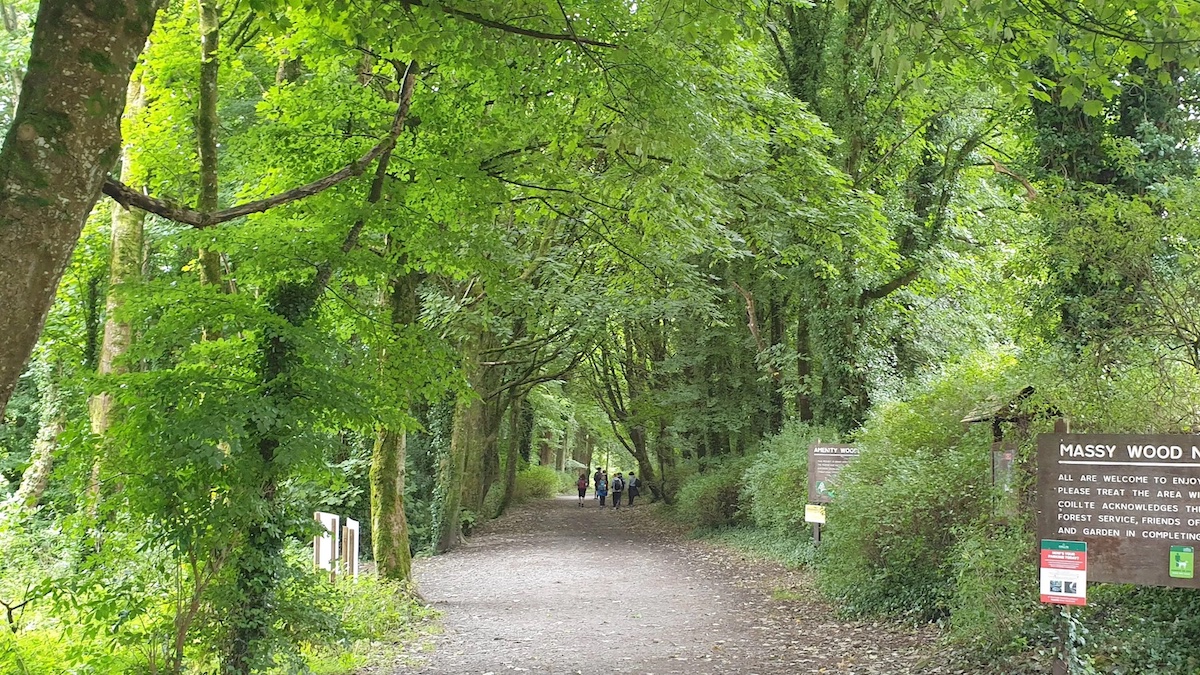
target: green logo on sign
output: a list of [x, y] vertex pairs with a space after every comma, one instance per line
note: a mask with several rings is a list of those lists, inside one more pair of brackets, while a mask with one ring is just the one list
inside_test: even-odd
[[1194, 547], [1188, 546], [1171, 546], [1170, 553], [1170, 561], [1169, 576], [1173, 578], [1179, 578], [1190, 579], [1194, 577]]

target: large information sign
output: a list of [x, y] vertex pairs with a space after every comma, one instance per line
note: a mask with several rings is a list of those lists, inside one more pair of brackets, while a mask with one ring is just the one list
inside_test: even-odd
[[833, 493], [833, 481], [842, 468], [858, 455], [858, 449], [852, 446], [823, 444], [817, 443], [810, 446], [808, 456], [808, 503], [823, 504], [831, 502]]
[[1087, 581], [1200, 588], [1200, 580], [1193, 577], [1193, 548], [1200, 539], [1200, 435], [1117, 435], [1045, 434], [1038, 436], [1038, 538], [1086, 543]]

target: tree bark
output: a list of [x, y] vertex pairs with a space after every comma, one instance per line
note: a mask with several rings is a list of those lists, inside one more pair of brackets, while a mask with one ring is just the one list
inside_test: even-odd
[[435, 516], [434, 520], [436, 531], [435, 552], [443, 553], [462, 543], [461, 513], [463, 476], [465, 471], [464, 429], [463, 420], [469, 403], [459, 400], [455, 407], [450, 446], [439, 462], [437, 482], [440, 499], [435, 505]]
[[521, 455], [521, 448], [527, 435], [523, 426], [525, 397], [523, 395], [519, 401], [515, 401], [509, 408], [509, 439], [506, 456], [504, 488], [503, 495], [499, 508], [501, 514], [505, 512], [511, 503], [515, 493], [517, 469]]
[[[773, 435], [782, 431], [784, 419], [784, 399], [782, 371], [772, 364], [770, 371], [772, 377], [770, 383], [768, 432]], [[772, 298], [768, 305], [769, 340], [774, 355], [776, 348], [781, 349], [785, 340], [783, 315], [787, 300], [779, 300]]]
[[[370, 468], [372, 535], [372, 550], [378, 577], [407, 581], [411, 576], [411, 553], [408, 527], [404, 505], [407, 438], [405, 430], [382, 427], [378, 431]], [[412, 271], [391, 281], [390, 303], [391, 323], [394, 332], [403, 331], [416, 322], [419, 312], [417, 293], [420, 277], [418, 272]], [[384, 364], [391, 354], [385, 349], [379, 357]], [[382, 189], [382, 174], [377, 174], [377, 185]], [[373, 184], [372, 196], [376, 195]]]
[[[200, 167], [199, 195], [197, 201], [197, 211], [208, 213], [216, 211], [219, 205], [218, 141], [217, 136], [218, 122], [217, 107], [219, 92], [219, 57], [218, 53], [220, 36], [219, 7], [216, 0], [199, 0], [199, 27], [201, 35], [201, 48], [198, 113], [196, 126]], [[220, 254], [204, 246], [197, 252], [202, 284], [221, 285]]]
[[54, 381], [54, 375], [48, 372], [44, 379], [41, 400], [40, 428], [32, 447], [31, 462], [23, 474], [20, 485], [15, 495], [15, 500], [19, 508], [27, 514], [35, 511], [48, 486], [54, 460], [54, 453], [58, 446], [58, 439], [65, 427], [65, 418], [60, 401], [60, 392]]
[[163, 0], [115, 0], [99, 3], [82, 3], [69, 0], [41, 0], [36, 21], [28, 67], [18, 108], [0, 154], [0, 290], [0, 307], [0, 336], [0, 413], [4, 409], [38, 337], [85, 220], [99, 196], [102, 183], [120, 153], [120, 123], [128, 80]]
[[[125, 283], [140, 278], [143, 252], [145, 212], [138, 209], [113, 208], [111, 222], [111, 244], [108, 287], [105, 306], [105, 321], [97, 372], [100, 377], [128, 371], [119, 360], [129, 349], [132, 339], [132, 325], [118, 317], [124, 301]], [[93, 397], [89, 403], [92, 434], [103, 436], [111, 424], [112, 395], [103, 391]], [[127, 91], [126, 117], [132, 117], [145, 107], [145, 88], [139, 80], [131, 79]], [[123, 182], [132, 183], [137, 175], [129, 148], [125, 146], [122, 154], [121, 177]]]
[[408, 528], [404, 505], [404, 493], [406, 450], [406, 433], [402, 430], [380, 429], [373, 451], [370, 473], [371, 493], [372, 548], [377, 574], [381, 578], [405, 581], [411, 577], [411, 553], [408, 537]]
[[801, 422], [811, 422], [813, 418], [812, 393], [812, 355], [809, 331], [809, 317], [807, 311], [801, 310], [797, 320], [797, 333], [796, 340], [798, 385], [796, 399], [797, 416]]

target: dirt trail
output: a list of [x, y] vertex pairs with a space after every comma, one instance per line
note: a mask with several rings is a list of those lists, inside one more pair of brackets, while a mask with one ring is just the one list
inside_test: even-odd
[[630, 673], [659, 675], [851, 673], [888, 674], [956, 672], [934, 664], [933, 631], [839, 621], [831, 609], [816, 599], [808, 577], [707, 544], [684, 538], [652, 516], [645, 506], [600, 509], [592, 499], [581, 509], [572, 496], [523, 505], [475, 534], [467, 545], [448, 554], [416, 562], [416, 577], [423, 596], [443, 613], [444, 632], [428, 645], [408, 651], [405, 664], [383, 672], [455, 675], [516, 672], [571, 674]]

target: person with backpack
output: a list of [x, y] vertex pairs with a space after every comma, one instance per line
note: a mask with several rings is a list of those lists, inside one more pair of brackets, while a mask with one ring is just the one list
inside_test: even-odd
[[608, 493], [608, 482], [603, 473], [596, 484], [596, 494], [599, 501], [599, 505], [602, 509], [605, 505], [605, 500]]
[[579, 477], [576, 484], [578, 491], [578, 502], [581, 509], [584, 505], [584, 501], [589, 483], [586, 472], [582, 472]]
[[625, 487], [625, 482], [620, 472], [617, 472], [612, 482], [612, 492], [613, 496], [612, 503], [612, 508], [616, 509], [620, 507], [622, 494]]
[[601, 468], [598, 465], [593, 476], [593, 480], [595, 488], [595, 499], [599, 500], [599, 485], [603, 475]]
[[628, 498], [628, 506], [633, 506], [634, 502], [634, 498], [640, 494], [640, 480], [636, 478], [635, 473], [629, 472], [627, 488]]

